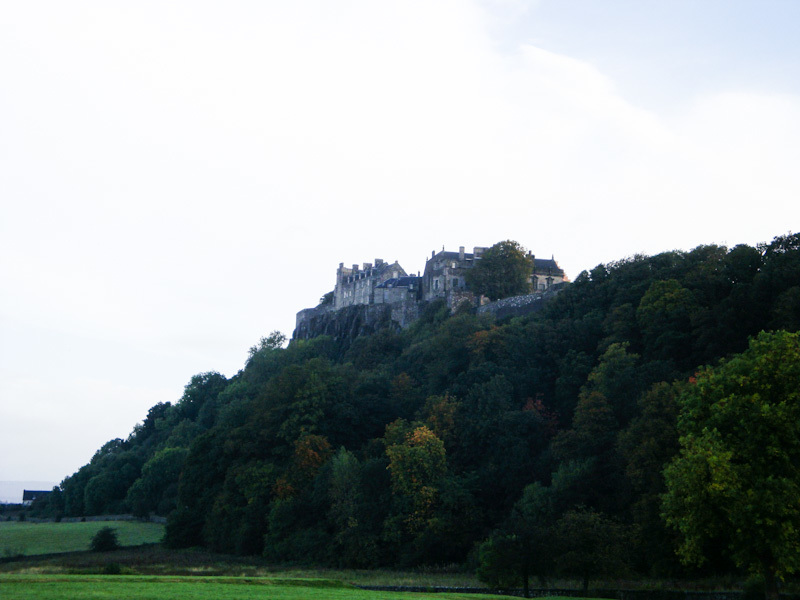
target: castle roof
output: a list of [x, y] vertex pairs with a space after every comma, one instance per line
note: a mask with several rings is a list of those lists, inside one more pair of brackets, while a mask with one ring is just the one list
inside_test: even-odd
[[[447, 251], [439, 251], [433, 258], [447, 259], [458, 260], [461, 256], [459, 252]], [[472, 259], [475, 255], [472, 253], [467, 253], [466, 252], [462, 255], [466, 259]]]
[[[563, 271], [554, 259], [545, 259], [533, 257], [533, 270], [535, 274], [555, 275], [563, 276]], [[462, 255], [458, 252], [442, 250], [429, 259], [429, 261], [458, 261], [462, 259]], [[463, 260], [467, 261], [474, 260], [474, 253], [463, 253]]]
[[402, 277], [396, 278], [391, 278], [377, 285], [376, 288], [388, 288], [405, 287], [409, 287], [414, 284], [418, 284], [422, 278], [415, 276], [406, 276]]
[[563, 270], [558, 265], [554, 259], [544, 259], [534, 258], [534, 273], [539, 274], [554, 274], [563, 275]]

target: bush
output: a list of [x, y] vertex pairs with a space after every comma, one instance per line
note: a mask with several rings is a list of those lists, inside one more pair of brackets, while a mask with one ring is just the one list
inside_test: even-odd
[[105, 565], [102, 571], [104, 575], [119, 575], [122, 571], [121, 566], [117, 563], [112, 562]]
[[107, 526], [99, 530], [93, 537], [91, 541], [90, 548], [92, 551], [99, 552], [105, 552], [115, 550], [119, 548], [116, 530]]
[[757, 575], [751, 575], [745, 582], [743, 585], [744, 596], [745, 600], [762, 600], [765, 596], [765, 582], [763, 576]]

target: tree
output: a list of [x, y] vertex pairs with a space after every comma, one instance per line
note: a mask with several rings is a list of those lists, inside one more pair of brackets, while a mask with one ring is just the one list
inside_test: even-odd
[[529, 597], [529, 576], [537, 576], [542, 584], [548, 574], [552, 573], [553, 568], [552, 551], [553, 527], [555, 515], [552, 490], [542, 486], [537, 482], [526, 487], [522, 497], [515, 505], [504, 527], [496, 532], [479, 547], [479, 566], [476, 573], [480, 579], [494, 588], [506, 588], [522, 585], [524, 597]]
[[223, 391], [227, 384], [227, 380], [224, 376], [217, 372], [212, 371], [194, 375], [184, 389], [184, 394], [176, 407], [181, 417], [187, 419], [194, 421], [198, 416], [202, 407], [208, 403], [213, 404], [221, 391]]
[[671, 383], [659, 382], [639, 398], [640, 416], [636, 417], [619, 437], [619, 449], [624, 460], [626, 473], [634, 494], [634, 501], [631, 510], [634, 522], [639, 526], [641, 533], [639, 541], [641, 545], [636, 553], [638, 566], [656, 576], [663, 575], [675, 570], [677, 561], [674, 550], [676, 545], [674, 531], [667, 529], [661, 515], [661, 496], [666, 490], [663, 473], [665, 467], [678, 451], [678, 440], [677, 423], [678, 407], [677, 398], [686, 384], [682, 382]]
[[748, 350], [714, 368], [707, 367], [699, 372], [680, 398], [679, 430], [681, 450], [665, 471], [667, 490], [663, 500], [664, 516], [669, 526], [677, 530], [681, 539], [679, 554], [684, 563], [702, 564], [706, 559], [706, 549], [711, 545], [723, 547], [736, 566], [764, 576], [767, 598], [777, 598], [777, 580], [800, 570], [800, 462], [800, 333], [762, 333], [750, 341]]
[[530, 279], [533, 271], [533, 264], [524, 248], [518, 242], [508, 240], [499, 242], [484, 252], [471, 270], [466, 273], [466, 283], [474, 293], [484, 295], [492, 300], [529, 293], [531, 289]]
[[589, 579], [593, 578], [618, 574], [626, 570], [625, 552], [630, 536], [628, 529], [600, 513], [584, 507], [566, 512], [556, 525], [556, 538], [558, 542], [559, 550], [556, 562], [561, 572], [582, 578], [582, 586], [585, 597], [588, 588]]
[[107, 526], [100, 529], [93, 537], [90, 544], [90, 549], [95, 552], [106, 552], [115, 550], [119, 548], [116, 530], [113, 528]]
[[[286, 335], [276, 329], [269, 334], [269, 336], [260, 338], [259, 343], [251, 347], [248, 352], [251, 358], [259, 352], [264, 351], [282, 349], [287, 339]], [[327, 296], [327, 293], [321, 300], [321, 305]]]
[[142, 468], [141, 475], [128, 490], [126, 500], [135, 516], [144, 517], [153, 511], [161, 515], [166, 515], [175, 507], [177, 500], [177, 489], [179, 477], [188, 452], [186, 448], [165, 448], [155, 453]]
[[[401, 443], [390, 443], [385, 450], [389, 460], [388, 469], [391, 475], [392, 489], [397, 496], [406, 500], [404, 524], [409, 532], [417, 532], [425, 526], [433, 511], [438, 495], [440, 481], [446, 471], [446, 460], [444, 444], [428, 427], [422, 425], [408, 432]], [[387, 442], [396, 435], [391, 424], [387, 429]], [[403, 425], [397, 424], [393, 427], [397, 429]]]
[[698, 309], [697, 303], [691, 291], [685, 288], [675, 279], [653, 282], [642, 298], [636, 311], [636, 318], [642, 333], [646, 358], [674, 359], [685, 366], [691, 366], [692, 334], [692, 316]]

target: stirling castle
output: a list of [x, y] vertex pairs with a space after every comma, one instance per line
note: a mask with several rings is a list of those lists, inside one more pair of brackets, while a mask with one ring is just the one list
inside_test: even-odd
[[490, 302], [470, 291], [465, 274], [474, 267], [488, 247], [474, 247], [472, 253], [467, 253], [462, 245], [457, 252], [449, 251], [432, 252], [427, 260], [422, 275], [409, 275], [397, 261], [389, 263], [377, 258], [373, 263], [353, 264], [351, 268], [339, 263], [334, 290], [324, 295], [318, 307], [305, 309], [297, 313], [294, 339], [305, 339], [322, 335], [352, 338], [385, 326], [406, 327], [419, 317], [423, 306], [437, 300], [443, 300], [452, 311], [464, 304], [479, 312], [492, 312], [501, 317], [513, 314], [523, 314], [537, 309], [549, 295], [557, 292], [569, 280], [554, 259], [540, 259], [528, 252], [532, 267], [530, 278], [532, 294]]

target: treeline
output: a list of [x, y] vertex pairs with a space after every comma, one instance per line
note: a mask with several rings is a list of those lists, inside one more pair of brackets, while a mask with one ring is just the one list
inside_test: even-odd
[[[749, 337], [763, 330], [797, 331], [800, 327], [800, 234], [789, 234], [757, 247], [702, 246], [692, 250], [629, 258], [584, 272], [538, 314], [502, 322], [432, 303], [414, 325], [405, 331], [382, 330], [346, 345], [324, 336], [287, 345], [278, 333], [260, 341], [241, 371], [229, 380], [216, 372], [193, 376], [179, 402], [155, 405], [126, 440], [111, 440], [35, 510], [72, 516], [127, 512], [168, 515], [166, 542], [173, 546], [202, 546], [221, 552], [264, 555], [270, 559], [362, 567], [475, 562], [488, 582], [507, 583], [560, 570], [585, 577], [626, 568], [662, 575], [680, 573], [674, 533], [667, 529], [660, 514], [664, 466], [678, 452], [677, 398], [700, 366], [746, 350]], [[546, 560], [525, 555], [544, 535], [550, 547]], [[709, 570], [731, 567], [711, 551]]]

